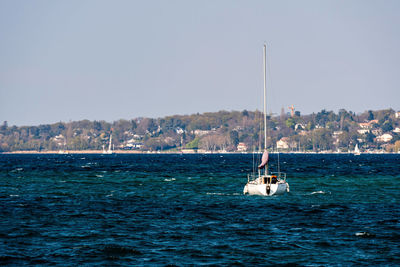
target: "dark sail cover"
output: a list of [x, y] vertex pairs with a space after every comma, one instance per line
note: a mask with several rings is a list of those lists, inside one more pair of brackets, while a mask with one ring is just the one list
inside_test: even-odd
[[262, 161], [260, 165], [257, 167], [260, 169], [262, 168], [268, 163], [269, 155], [267, 150], [265, 150], [262, 157]]

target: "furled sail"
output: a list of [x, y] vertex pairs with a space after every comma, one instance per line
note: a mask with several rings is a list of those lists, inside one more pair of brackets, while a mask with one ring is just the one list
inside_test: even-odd
[[268, 162], [269, 156], [267, 149], [266, 151], [265, 149], [262, 157], [262, 161], [261, 163], [258, 167], [259, 169], [263, 168]]

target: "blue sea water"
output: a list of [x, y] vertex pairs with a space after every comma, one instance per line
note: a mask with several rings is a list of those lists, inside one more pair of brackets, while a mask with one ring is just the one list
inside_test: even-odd
[[[281, 196], [268, 197], [243, 195], [242, 191], [253, 165], [251, 155], [214, 154], [204, 155], [3, 155], [0, 160], [0, 265], [7, 265], [169, 265], [277, 265], [296, 264], [301, 266], [400, 265], [400, 155], [346, 155], [280, 154], [280, 168], [287, 173], [291, 192]], [[277, 155], [270, 155], [271, 169], [276, 167]]]

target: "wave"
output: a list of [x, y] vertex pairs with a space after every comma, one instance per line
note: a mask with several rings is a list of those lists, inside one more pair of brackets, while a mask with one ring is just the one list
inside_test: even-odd
[[356, 235], [354, 236], [365, 237], [373, 237], [374, 235], [368, 232], [358, 232], [354, 234]]
[[91, 165], [90, 167], [89, 164], [87, 165], [82, 165], [81, 168], [86, 169], [91, 169]]
[[316, 191], [311, 193], [310, 194], [310, 195], [319, 194], [326, 194], [326, 192], [322, 191]]

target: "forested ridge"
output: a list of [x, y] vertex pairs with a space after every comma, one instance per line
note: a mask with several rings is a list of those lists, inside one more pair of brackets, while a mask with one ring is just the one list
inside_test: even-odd
[[[21, 151], [94, 150], [99, 150], [108, 145], [110, 134], [112, 134], [112, 141], [116, 149], [151, 151], [160, 151], [189, 149], [205, 151], [237, 151], [239, 142], [244, 150], [251, 151], [259, 148], [263, 141], [261, 128], [263, 119], [262, 111], [229, 111], [209, 112], [201, 114], [167, 116], [162, 118], [136, 118], [129, 120], [122, 119], [113, 122], [84, 120], [32, 126], [9, 126], [6, 120], [0, 127], [0, 152]], [[294, 151], [346, 151], [354, 149], [356, 144], [363, 150], [385, 150], [389, 152], [398, 152], [400, 145], [400, 113], [390, 109], [374, 111], [369, 110], [359, 114], [342, 109], [337, 113], [331, 111], [323, 110], [317, 113], [302, 115], [297, 111], [292, 114], [282, 112], [280, 115], [267, 115], [267, 146], [271, 151], [276, 149]]]

